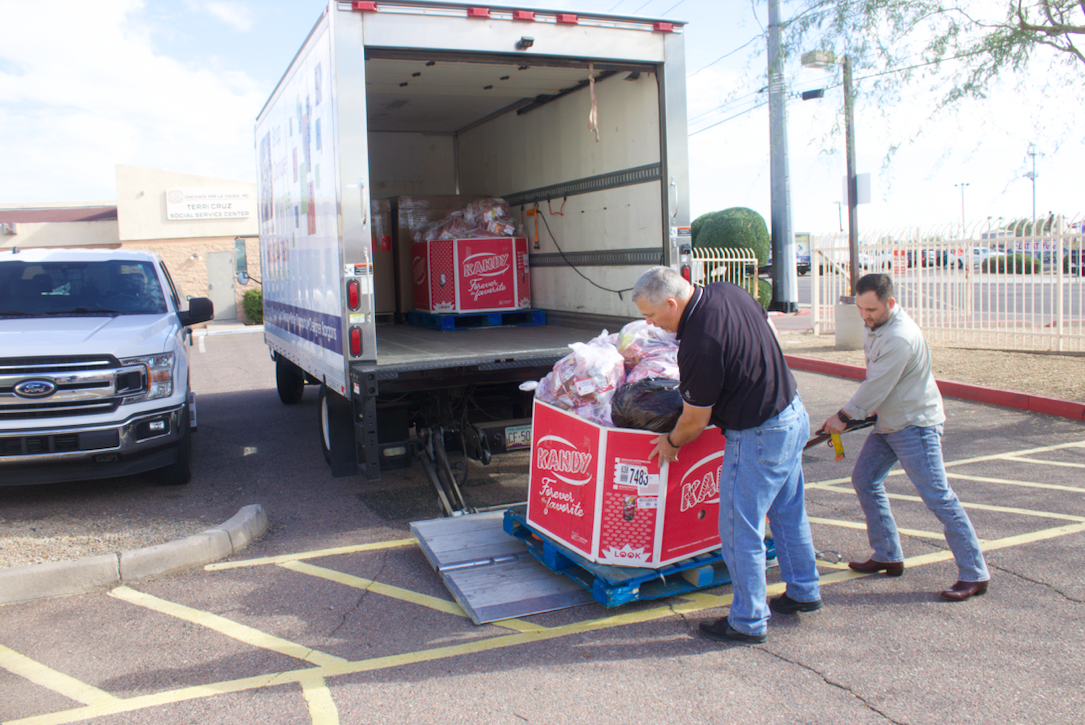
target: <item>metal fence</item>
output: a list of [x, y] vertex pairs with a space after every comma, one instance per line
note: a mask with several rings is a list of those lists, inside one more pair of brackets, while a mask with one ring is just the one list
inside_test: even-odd
[[692, 250], [691, 274], [693, 283], [702, 285], [720, 281], [727, 281], [747, 289], [757, 299], [757, 270], [758, 262], [753, 250], [724, 248], [700, 247]]
[[[860, 275], [874, 271], [892, 274], [897, 299], [921, 327], [929, 340], [969, 347], [1067, 352], [1085, 351], [1085, 232], [1082, 221], [1061, 222], [1038, 236], [1011, 236], [976, 228], [965, 231], [939, 230], [902, 233], [869, 232], [860, 239]], [[811, 298], [813, 331], [818, 335], [835, 331], [834, 309], [841, 296], [849, 294], [849, 259], [847, 234], [815, 236], [811, 242]]]

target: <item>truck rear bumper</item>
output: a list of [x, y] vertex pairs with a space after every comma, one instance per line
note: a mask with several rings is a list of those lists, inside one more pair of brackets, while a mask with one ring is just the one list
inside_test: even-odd
[[0, 431], [0, 485], [21, 485], [95, 479], [141, 473], [169, 465], [177, 460], [177, 444], [182, 438], [181, 424], [184, 405], [135, 415], [120, 424], [9, 431]]

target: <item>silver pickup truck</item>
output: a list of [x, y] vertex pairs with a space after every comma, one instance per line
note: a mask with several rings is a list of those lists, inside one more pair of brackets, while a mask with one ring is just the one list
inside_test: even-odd
[[17, 249], [0, 251], [0, 486], [94, 479], [155, 471], [160, 484], [185, 484], [191, 478], [191, 435], [195, 422], [195, 398], [189, 386], [187, 342], [191, 342], [189, 326], [213, 319], [213, 305], [207, 298], [192, 298], [182, 310], [182, 300], [159, 256], [146, 252], [100, 249]]

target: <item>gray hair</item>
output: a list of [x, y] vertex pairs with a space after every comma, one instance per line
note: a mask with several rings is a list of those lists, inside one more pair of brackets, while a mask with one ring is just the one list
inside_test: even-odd
[[692, 285], [688, 282], [674, 269], [664, 266], [657, 266], [645, 271], [633, 286], [632, 297], [634, 304], [643, 298], [650, 304], [657, 306], [662, 305], [669, 297], [684, 301], [692, 292]]

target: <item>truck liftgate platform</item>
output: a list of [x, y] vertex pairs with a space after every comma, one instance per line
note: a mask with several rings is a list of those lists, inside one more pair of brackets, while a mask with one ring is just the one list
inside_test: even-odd
[[[411, 523], [411, 530], [427, 558], [457, 602], [477, 625], [595, 602], [609, 608], [643, 600], [651, 600], [729, 583], [730, 577], [718, 550], [655, 569], [601, 565], [590, 561], [531, 528], [526, 521], [526, 505], [517, 505], [508, 509]], [[766, 539], [768, 559], [776, 557], [773, 541]]]

